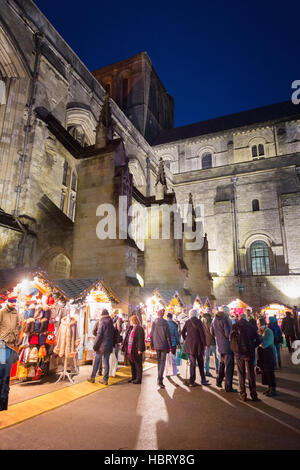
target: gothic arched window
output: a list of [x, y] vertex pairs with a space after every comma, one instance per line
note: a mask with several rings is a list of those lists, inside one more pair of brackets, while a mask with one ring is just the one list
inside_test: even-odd
[[258, 156], [257, 146], [255, 145], [253, 146], [252, 147], [252, 158], [254, 158]]
[[263, 144], [259, 144], [257, 145], [253, 145], [251, 149], [252, 153], [252, 158], [255, 158], [259, 156], [263, 156], [265, 155], [264, 146]]
[[212, 157], [211, 153], [205, 153], [202, 157], [202, 169], [207, 169], [212, 167]]
[[259, 240], [252, 243], [250, 247], [250, 252], [252, 272], [253, 275], [270, 275], [270, 268], [269, 251], [268, 246], [263, 240]]
[[258, 152], [259, 156], [263, 156], [265, 154], [264, 150], [264, 146], [263, 144], [259, 144], [258, 147]]
[[254, 211], [258, 211], [260, 210], [259, 205], [259, 200], [255, 199], [253, 200], [252, 201], [252, 209], [253, 213]]

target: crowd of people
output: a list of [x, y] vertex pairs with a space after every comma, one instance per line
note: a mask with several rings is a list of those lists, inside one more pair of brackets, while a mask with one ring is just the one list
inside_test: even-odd
[[[216, 380], [216, 386], [222, 389], [223, 383], [226, 393], [238, 393], [242, 402], [247, 400], [246, 378], [248, 378], [249, 391], [252, 401], [260, 401], [256, 388], [256, 378], [261, 375], [262, 385], [268, 385], [264, 395], [271, 397], [277, 396], [275, 370], [282, 367], [281, 352], [284, 335], [289, 352], [292, 353], [292, 343], [299, 337], [299, 320], [287, 312], [280, 328], [276, 316], [269, 317], [269, 322], [262, 316], [255, 318], [248, 309], [234, 317], [230, 317], [230, 309], [226, 306], [222, 306], [214, 313], [209, 309], [204, 313], [192, 308], [187, 314], [186, 310], [176, 317], [163, 309], [159, 310], [151, 328], [150, 345], [151, 349], [156, 352], [157, 364], [157, 384], [160, 389], [166, 388], [163, 382], [167, 356], [170, 353], [175, 361], [177, 352], [187, 355], [190, 373], [187, 386], [196, 387], [196, 371], [198, 366], [202, 386], [212, 385], [209, 381], [213, 376], [210, 370], [210, 356], [214, 357]], [[109, 358], [113, 350], [117, 356], [120, 349], [131, 366], [131, 377], [128, 382], [141, 385], [143, 373], [143, 354], [146, 349], [144, 328], [138, 315], [130, 315], [128, 324], [116, 314], [109, 315], [108, 311], [104, 309], [94, 329], [95, 341], [94, 345], [95, 357], [92, 373], [89, 381], [94, 383], [97, 374], [104, 377], [99, 381], [107, 386], [109, 378]], [[239, 391], [233, 387], [234, 367], [236, 366], [239, 385]]]

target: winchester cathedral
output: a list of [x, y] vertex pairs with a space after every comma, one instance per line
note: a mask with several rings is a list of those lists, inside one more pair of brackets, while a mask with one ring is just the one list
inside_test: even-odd
[[[90, 72], [31, 0], [8, 0], [0, 5], [0, 268], [40, 267], [53, 279], [79, 278], [104, 279], [127, 306], [142, 301], [142, 290], [158, 288], [177, 290], [188, 305], [197, 296], [207, 296], [216, 305], [227, 303], [238, 297], [254, 307], [277, 301], [290, 306], [300, 304], [300, 105], [285, 102], [174, 128], [174, 102], [156, 72], [147, 53], [143, 52], [115, 64]], [[176, 215], [184, 223], [187, 217], [184, 208], [190, 202], [194, 224], [200, 218], [203, 222], [203, 241], [197, 250], [187, 250], [187, 239], [177, 240], [172, 233], [169, 239], [143, 239], [138, 230], [132, 236], [101, 240], [95, 232], [99, 219], [98, 206], [111, 203], [118, 210], [120, 196], [126, 197], [128, 205], [146, 207], [149, 212], [152, 205], [177, 207]], [[160, 225], [163, 216], [157, 214]]]

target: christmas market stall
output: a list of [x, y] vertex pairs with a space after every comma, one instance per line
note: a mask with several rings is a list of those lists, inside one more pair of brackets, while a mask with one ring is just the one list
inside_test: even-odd
[[144, 301], [144, 305], [146, 324], [144, 324], [145, 329], [146, 333], [146, 342], [150, 342], [150, 336], [152, 325], [153, 320], [157, 317], [157, 313], [161, 308], [165, 309], [165, 317], [168, 312], [170, 312], [176, 317], [180, 314], [185, 306], [182, 296], [177, 292], [179, 291], [169, 290], [155, 289], [155, 290], [144, 288], [146, 289], [142, 289], [142, 293]]
[[281, 326], [282, 319], [286, 316], [286, 311], [293, 313], [293, 309], [290, 308], [285, 305], [279, 303], [279, 302], [275, 302], [261, 308], [260, 311], [261, 315], [262, 315], [266, 318], [267, 322], [269, 321], [269, 317], [274, 316], [276, 316], [278, 321], [279, 326]]
[[9, 302], [11, 314], [17, 314], [18, 324], [14, 346], [19, 356], [17, 363], [12, 367], [11, 380], [36, 381], [47, 374], [57, 366], [53, 360], [54, 347], [56, 342], [56, 331], [59, 318], [62, 314], [62, 310], [65, 303], [64, 297], [44, 271], [37, 269], [15, 268], [17, 269], [0, 270], [0, 281], [2, 312]]
[[100, 317], [101, 313], [104, 308], [111, 314], [117, 307], [120, 302], [118, 298], [105, 282], [103, 279], [65, 279], [54, 281], [56, 285], [68, 300], [68, 308], [70, 309], [72, 317], [76, 319], [78, 327], [78, 331], [80, 342], [78, 346], [78, 361], [82, 364], [93, 360], [94, 351], [93, 346], [95, 338], [93, 334], [93, 330]]
[[240, 299], [238, 299], [238, 298], [234, 300], [227, 305], [229, 307], [230, 311], [230, 316], [233, 317], [234, 317], [243, 313], [246, 313], [246, 310], [250, 310], [250, 312], [252, 312], [252, 308]]
[[193, 308], [197, 310], [198, 310], [199, 313], [206, 313], [208, 309], [211, 309], [212, 307], [211, 303], [208, 297], [202, 297], [198, 295], [197, 295], [193, 301]]

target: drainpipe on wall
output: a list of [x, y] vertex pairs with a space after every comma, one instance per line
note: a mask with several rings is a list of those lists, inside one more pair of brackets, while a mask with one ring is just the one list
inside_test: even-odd
[[146, 183], [146, 196], [149, 197], [150, 195], [150, 160], [148, 156], [147, 155], [146, 162], [146, 176], [147, 180]]
[[22, 153], [20, 159], [21, 165], [17, 188], [15, 193], [17, 193], [16, 198], [15, 208], [13, 213], [17, 218], [19, 214], [19, 206], [22, 189], [24, 171], [28, 148], [29, 136], [32, 130], [32, 123], [33, 109], [35, 101], [35, 97], [37, 81], [38, 77], [41, 54], [41, 48], [43, 40], [43, 33], [37, 32], [34, 37], [35, 41], [35, 59], [33, 76], [30, 89], [28, 104], [27, 103], [28, 111], [27, 121], [24, 129], [25, 133], [24, 142]]
[[[233, 201], [233, 206], [234, 212], [233, 210], [234, 220], [234, 237], [235, 259], [235, 273], [238, 278], [238, 282], [240, 287], [241, 283], [241, 265], [240, 258], [239, 243], [239, 239], [237, 209], [237, 193], [236, 189], [237, 183], [237, 177], [233, 177], [232, 179], [233, 185], [233, 190], [234, 194]], [[239, 288], [239, 292], [240, 292], [240, 288]]]
[[277, 134], [274, 126], [272, 126], [273, 134], [275, 149], [275, 155], [277, 156], [279, 155], [278, 151], [278, 147]]

